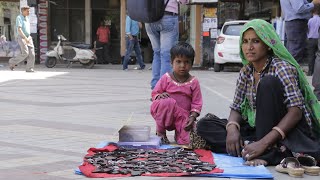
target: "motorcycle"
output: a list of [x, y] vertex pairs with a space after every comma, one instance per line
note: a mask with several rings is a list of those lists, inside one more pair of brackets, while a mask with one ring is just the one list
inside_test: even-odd
[[68, 40], [62, 35], [58, 35], [57, 38], [58, 38], [58, 42], [56, 46], [53, 50], [48, 51], [46, 54], [47, 58], [45, 61], [45, 66], [49, 68], [53, 68], [57, 63], [58, 61], [61, 62], [67, 61], [68, 63], [67, 68], [69, 68], [71, 64], [75, 62], [79, 62], [81, 64], [86, 68], [91, 69], [94, 65], [96, 63], [97, 57], [95, 54], [95, 50], [94, 49], [92, 50], [90, 49], [90, 45], [84, 44], [71, 44], [71, 47], [65, 46], [63, 45], [63, 41], [64, 41]]

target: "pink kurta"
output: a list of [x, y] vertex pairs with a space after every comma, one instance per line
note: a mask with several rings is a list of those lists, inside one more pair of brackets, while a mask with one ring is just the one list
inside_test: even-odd
[[[152, 92], [152, 97], [151, 114], [156, 122], [157, 128], [157, 132], [163, 133], [167, 130], [170, 131], [175, 130], [175, 139], [178, 144], [189, 144], [189, 132], [185, 131], [184, 128], [187, 123], [189, 119], [190, 112], [194, 111], [200, 114], [202, 107], [202, 98], [199, 81], [194, 76], [190, 81], [183, 83], [178, 83], [172, 79], [168, 72], [161, 77]], [[170, 95], [170, 98], [165, 99], [161, 99], [155, 100], [158, 95], [163, 93], [166, 92]]]

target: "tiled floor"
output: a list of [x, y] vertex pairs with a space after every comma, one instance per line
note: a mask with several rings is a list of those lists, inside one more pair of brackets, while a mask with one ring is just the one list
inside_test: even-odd
[[[149, 85], [152, 72], [147, 70], [141, 71], [131, 69], [125, 72], [121, 70], [121, 66], [115, 65], [97, 66], [93, 69], [83, 69], [75, 64], [71, 69], [61, 68], [48, 69], [41, 66], [36, 67], [37, 73], [26, 73], [22, 67], [18, 67], [16, 71], [9, 71], [6, 66], [0, 69], [0, 87], [1, 91], [0, 98], [0, 145], [0, 179], [28, 179], [32, 180], [37, 179], [55, 179], [59, 180], [76, 179], [86, 179], [85, 177], [74, 174], [74, 170], [80, 163], [88, 148], [93, 147], [103, 141], [118, 141], [118, 131], [124, 124], [142, 124], [152, 126], [152, 133], [154, 133], [154, 122], [149, 112], [150, 103], [149, 98], [151, 91]], [[204, 104], [202, 116], [210, 111], [221, 117], [227, 117], [229, 112], [228, 106], [232, 100], [237, 72], [225, 72], [215, 73], [211, 71], [193, 71], [192, 74], [197, 76], [200, 81], [204, 98]], [[289, 176], [277, 173], [270, 167], [276, 179], [291, 179]], [[170, 178], [141, 177], [137, 179], [183, 179], [181, 178]], [[319, 179], [319, 177], [304, 176], [306, 180]], [[188, 177], [188, 179], [209, 179], [205, 178]]]

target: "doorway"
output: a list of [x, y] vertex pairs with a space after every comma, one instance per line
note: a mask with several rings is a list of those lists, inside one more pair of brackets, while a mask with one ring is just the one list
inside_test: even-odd
[[91, 1], [92, 13], [92, 42], [96, 41], [97, 37], [96, 33], [101, 21], [104, 20], [109, 20], [111, 21], [111, 25], [109, 26], [110, 30], [110, 52], [111, 60], [108, 61], [114, 64], [118, 64], [121, 63], [120, 50], [120, 1], [118, 0], [108, 0], [110, 1], [102, 0], [93, 0]]

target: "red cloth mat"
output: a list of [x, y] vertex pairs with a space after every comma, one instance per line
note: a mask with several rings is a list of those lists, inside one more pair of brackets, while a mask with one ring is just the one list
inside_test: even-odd
[[[95, 166], [86, 161], [85, 160], [81, 166], [79, 166], [80, 171], [86, 176], [92, 178], [113, 177], [125, 177], [132, 176], [129, 174], [125, 175], [119, 174], [96, 173], [91, 172], [95, 170]], [[214, 162], [212, 152], [207, 150], [197, 149], [193, 151], [202, 157], [198, 158], [203, 162], [207, 162], [213, 164]], [[98, 152], [111, 152], [117, 149], [118, 149], [118, 147], [114, 145], [109, 145], [103, 148], [90, 148], [87, 152], [89, 153], [85, 156], [91, 156]], [[142, 176], [159, 176], [163, 177], [176, 176], [189, 176], [194, 174], [186, 173], [153, 173], [151, 174], [142, 174]], [[208, 172], [203, 171], [205, 172], [193, 173], [196, 174], [208, 174], [219, 173], [223, 173], [223, 169], [214, 168], [212, 171]]]

